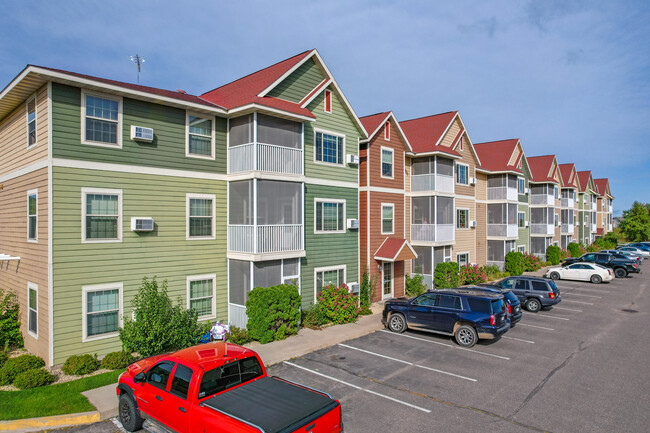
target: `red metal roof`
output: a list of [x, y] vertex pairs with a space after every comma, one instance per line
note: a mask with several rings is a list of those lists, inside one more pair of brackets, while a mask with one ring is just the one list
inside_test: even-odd
[[530, 180], [533, 182], [537, 182], [558, 183], [556, 179], [549, 176], [549, 172], [551, 168], [552, 164], [555, 159], [555, 155], [546, 155], [544, 156], [528, 157], [527, 160], [529, 168], [531, 172], [532, 179]]
[[596, 233], [597, 235], [601, 235], [602, 237], [603, 233], [603, 228], [597, 228]]
[[571, 174], [576, 166], [572, 163], [567, 163], [565, 164], [559, 164], [560, 175], [561, 175], [563, 182], [565, 186], [570, 186], [571, 184]]
[[475, 150], [481, 162], [481, 168], [491, 171], [499, 172], [500, 171], [513, 171], [519, 173], [523, 172], [515, 165], [507, 165], [520, 139], [508, 139], [504, 140], [474, 144]]
[[591, 171], [579, 171], [577, 173], [579, 181], [579, 188], [580, 192], [585, 192], [589, 181], [589, 179], [591, 176]]
[[462, 156], [450, 147], [436, 145], [445, 133], [458, 112], [456, 111], [449, 112], [401, 122], [398, 122], [411, 146], [414, 153], [441, 152], [454, 156]]
[[411, 258], [416, 258], [417, 254], [415, 253], [410, 245], [406, 239], [394, 238], [388, 237], [384, 241], [377, 250], [374, 255], [374, 258], [378, 260], [383, 260], [394, 261], [403, 249], [405, 246], [411, 250], [413, 257]]
[[598, 179], [594, 179], [594, 183], [596, 187], [596, 189], [599, 195], [604, 197], [607, 193], [607, 188], [608, 182], [609, 184], [608, 178], [602, 178]]
[[369, 135], [376, 131], [379, 126], [384, 123], [384, 122], [390, 113], [390, 111], [386, 111], [388, 112], [384, 112], [366, 116], [359, 118], [362, 124]]

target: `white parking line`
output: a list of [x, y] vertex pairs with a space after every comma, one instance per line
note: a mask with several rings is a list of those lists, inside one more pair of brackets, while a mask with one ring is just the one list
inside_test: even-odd
[[581, 294], [570, 292], [567, 293], [565, 292], [564, 296], [568, 295], [577, 296], [588, 297], [593, 298], [602, 299], [602, 296], [589, 295]]
[[547, 314], [535, 313], [537, 314], [532, 314], [527, 316], [534, 317], [538, 317], [553, 318], [553, 319], [569, 321], [571, 319], [567, 318], [555, 316], [552, 316]]
[[550, 331], [554, 331], [555, 330], [551, 328], [528, 324], [519, 322], [518, 324], [517, 322], [517, 326], [526, 326]]
[[374, 352], [369, 351], [351, 346], [344, 344], [340, 343], [337, 345], [347, 348], [383, 358], [413, 366], [429, 370], [459, 378], [470, 381], [476, 382], [478, 380], [471, 378], [467, 377], [444, 371], [416, 364], [403, 360], [391, 357]]
[[575, 303], [585, 305], [595, 305], [592, 303], [584, 302], [580, 301], [568, 300], [565, 298], [563, 298], [562, 301], [563, 302]]
[[571, 311], [576, 312], [583, 312], [582, 310], [569, 308], [563, 307], [553, 306], [554, 311], [555, 309]]
[[324, 374], [304, 367], [298, 365], [287, 361], [283, 363], [297, 368], [331, 380], [362, 391], [384, 398], [427, 413], [432, 411], [403, 401], [374, 391], [363, 388], [358, 386], [333, 377]]
[[[592, 292], [606, 294], [612, 293], [609, 291], [594, 289], [589, 288], [589, 289], [577, 287], [575, 288], [574, 288], [570, 291], [577, 290]], [[571, 291], [567, 292], [570, 293], [570, 292]]]
[[458, 349], [461, 350], [475, 353], [479, 354], [493, 357], [506, 360], [510, 360], [510, 358], [498, 355], [478, 351], [471, 349], [453, 346], [453, 345], [423, 338], [413, 336], [404, 334], [397, 334], [390, 331], [384, 330], [380, 330], [380, 332], [384, 332], [396, 336], [409, 338], [430, 343]]
[[122, 432], [126, 433], [126, 431], [118, 420], [117, 418], [111, 418], [112, 423]]
[[517, 338], [513, 337], [505, 336], [505, 335], [500, 338], [502, 338], [509, 339], [522, 342], [533, 344], [535, 344], [535, 342], [533, 341], [522, 339]]

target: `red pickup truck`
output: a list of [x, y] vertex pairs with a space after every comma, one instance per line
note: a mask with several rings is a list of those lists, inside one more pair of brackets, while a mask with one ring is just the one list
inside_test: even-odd
[[174, 353], [154, 356], [133, 363], [119, 378], [117, 393], [119, 399], [118, 412], [119, 419], [125, 429], [132, 432], [141, 429], [145, 420], [152, 431], [193, 432], [242, 432], [285, 433], [300, 431], [306, 433], [343, 433], [343, 427], [340, 403], [327, 394], [280, 378], [268, 376], [259, 356], [254, 351], [231, 343], [214, 342], [184, 349]]

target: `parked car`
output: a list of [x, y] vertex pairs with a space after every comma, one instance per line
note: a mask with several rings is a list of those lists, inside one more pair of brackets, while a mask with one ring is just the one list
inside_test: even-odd
[[630, 273], [640, 273], [640, 267], [637, 261], [635, 260], [624, 258], [614, 258], [611, 254], [598, 252], [600, 253], [587, 253], [577, 258], [568, 258], [563, 261], [563, 267], [573, 263], [582, 262], [586, 262], [595, 263], [613, 270], [615, 277], [620, 278], [624, 278]]
[[403, 332], [408, 328], [417, 329], [455, 337], [456, 342], [462, 347], [471, 347], [480, 339], [492, 339], [502, 336], [510, 327], [510, 321], [507, 315], [507, 309], [503, 294], [491, 293], [481, 290], [459, 288], [433, 291], [428, 291], [414, 298], [394, 298], [385, 302], [382, 318], [382, 322], [389, 330], [399, 333]]
[[615, 278], [611, 269], [592, 263], [582, 262], [584, 263], [574, 263], [567, 266], [549, 268], [544, 277], [548, 277], [554, 280], [564, 279], [569, 280], [574, 280], [589, 281], [593, 283], [600, 283], [604, 281], [610, 281]]
[[149, 431], [206, 432], [342, 432], [341, 404], [327, 394], [283, 379], [268, 376], [259, 356], [253, 351], [234, 344], [222, 342], [213, 342], [184, 349], [173, 353], [150, 357], [133, 363], [120, 375], [117, 388], [119, 419], [125, 429], [131, 432], [141, 428], [145, 419], [154, 426]]
[[650, 252], [634, 247], [625, 246], [621, 246], [616, 248], [617, 250], [630, 252], [636, 254], [640, 255], [646, 258], [650, 257]]
[[512, 290], [527, 310], [531, 312], [537, 312], [543, 308], [555, 305], [561, 302], [561, 295], [559, 290], [554, 281], [538, 277], [520, 276], [514, 276], [503, 279], [497, 283], [500, 287]]
[[633, 253], [628, 251], [617, 250], [613, 249], [615, 250], [602, 250], [599, 252], [604, 253], [608, 253], [610, 254], [624, 256], [621, 258], [626, 258], [634, 260], [636, 260], [640, 263], [644, 262], [644, 257], [641, 255]]
[[631, 243], [626, 246], [633, 247], [643, 250], [647, 252], [650, 252], [650, 245], [647, 244], [643, 242], [639, 242], [635, 243]]
[[503, 288], [497, 285], [485, 283], [482, 283], [477, 286], [473, 286], [470, 288], [476, 289], [494, 291], [503, 294], [508, 308], [508, 312], [510, 319], [511, 323], [511, 327], [514, 327], [516, 323], [520, 321], [523, 314], [521, 308], [521, 303], [516, 295], [511, 291], [513, 290]]

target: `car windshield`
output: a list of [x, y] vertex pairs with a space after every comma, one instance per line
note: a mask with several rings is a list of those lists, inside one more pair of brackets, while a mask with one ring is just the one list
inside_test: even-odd
[[202, 378], [197, 398], [201, 399], [215, 394], [263, 375], [263, 371], [256, 357], [249, 357], [220, 366], [206, 372]]

